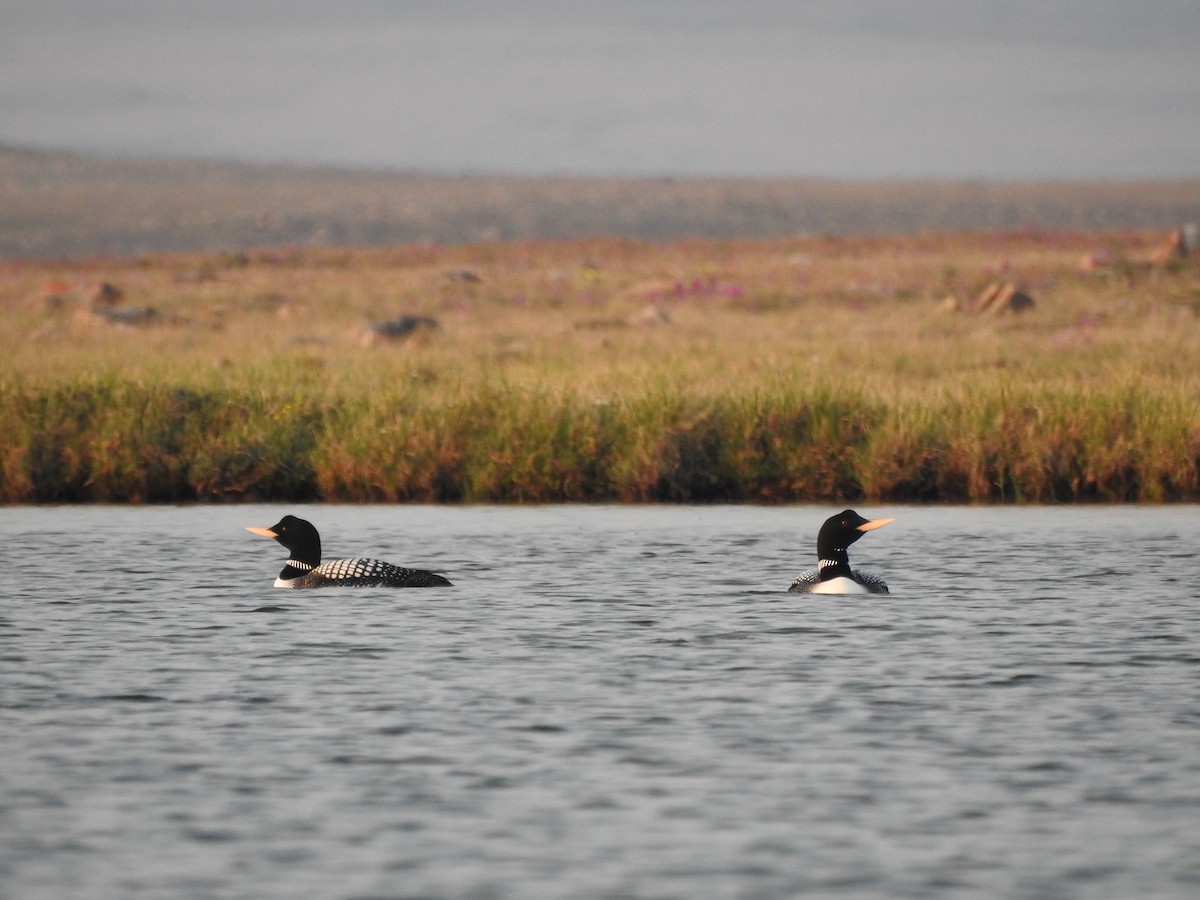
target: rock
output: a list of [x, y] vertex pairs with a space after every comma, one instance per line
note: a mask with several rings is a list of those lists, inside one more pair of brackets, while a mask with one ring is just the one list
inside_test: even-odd
[[113, 325], [136, 327], [156, 325], [165, 322], [165, 317], [155, 308], [143, 307], [145, 308], [97, 309], [93, 309], [92, 314]]
[[1133, 273], [1164, 266], [1185, 259], [1194, 252], [1200, 239], [1200, 227], [1195, 224], [1188, 224], [1168, 234], [1151, 252], [1142, 251], [1123, 257], [1113, 258], [1103, 252], [1093, 252], [1085, 255], [1080, 262], [1079, 271], [1083, 273], [1090, 273], [1104, 271], [1114, 271]]
[[1180, 228], [1174, 231], [1163, 241], [1150, 257], [1150, 262], [1154, 265], [1166, 265], [1173, 261], [1186, 258], [1188, 253], [1184, 229]]
[[76, 322], [82, 325], [97, 324], [121, 328], [140, 328], [164, 326], [179, 326], [188, 324], [188, 320], [184, 317], [163, 313], [154, 308], [146, 307], [112, 308], [98, 307], [84, 307], [76, 311], [75, 318]]
[[119, 287], [107, 282], [98, 282], [90, 287], [83, 298], [85, 303], [93, 309], [114, 307], [122, 301], [125, 293]]
[[396, 343], [407, 339], [418, 333], [430, 333], [440, 329], [440, 323], [432, 317], [417, 315], [404, 315], [395, 319], [369, 324], [359, 331], [359, 344], [365, 348], [385, 343]]
[[1018, 313], [1030, 310], [1035, 306], [1035, 302], [1031, 296], [1021, 290], [1016, 290], [1007, 296], [1002, 306], [997, 309], [997, 312], [1007, 312]]
[[184, 325], [189, 322], [185, 317], [160, 312], [156, 308], [144, 307], [120, 307], [125, 293], [119, 288], [107, 282], [100, 282], [93, 285], [84, 293], [84, 305], [75, 313], [75, 321], [79, 324], [98, 324], [120, 327], [152, 327], [166, 325]]
[[125, 307], [120, 305], [124, 298], [124, 291], [108, 282], [100, 282], [91, 286], [85, 293], [84, 304], [76, 313], [76, 322], [83, 324], [100, 324], [119, 327], [151, 327], [163, 325], [179, 325], [186, 324], [187, 320], [178, 316], [163, 313], [152, 307]]
[[976, 300], [974, 306], [975, 311], [981, 314], [1000, 315], [1008, 312], [1019, 313], [1032, 309], [1035, 304], [1033, 298], [1019, 289], [1014, 282], [993, 282], [986, 287]]

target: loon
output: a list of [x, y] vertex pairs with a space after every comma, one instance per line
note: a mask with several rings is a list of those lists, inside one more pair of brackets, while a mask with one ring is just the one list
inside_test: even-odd
[[891, 518], [868, 520], [852, 510], [847, 509], [825, 521], [819, 532], [817, 542], [818, 569], [804, 572], [791, 583], [789, 592], [828, 594], [885, 594], [890, 592], [884, 580], [874, 573], [850, 568], [846, 549], [866, 533], [895, 521]]
[[404, 568], [378, 560], [362, 558], [338, 559], [321, 563], [321, 541], [316, 529], [310, 522], [287, 514], [276, 524], [269, 528], [247, 527], [247, 531], [276, 540], [290, 551], [290, 557], [274, 583], [279, 588], [356, 587], [427, 587], [452, 585], [444, 576], [423, 570]]

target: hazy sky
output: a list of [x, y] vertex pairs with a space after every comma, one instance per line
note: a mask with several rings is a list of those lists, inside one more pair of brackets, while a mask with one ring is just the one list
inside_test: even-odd
[[189, 156], [335, 163], [436, 171], [593, 174], [992, 178], [1200, 177], [1200, 4], [1195, 0], [813, 0], [608, 0], [587, 4], [565, 0], [341, 0], [0, 0], [0, 142], [118, 154]]

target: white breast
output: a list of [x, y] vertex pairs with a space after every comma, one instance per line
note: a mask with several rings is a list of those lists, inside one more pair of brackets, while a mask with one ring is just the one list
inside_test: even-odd
[[865, 594], [870, 592], [864, 586], [850, 578], [844, 577], [838, 577], [827, 581], [819, 582], [808, 592], [818, 594]]

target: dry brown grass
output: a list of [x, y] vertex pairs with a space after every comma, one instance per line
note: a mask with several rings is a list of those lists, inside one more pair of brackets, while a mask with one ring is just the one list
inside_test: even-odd
[[[782, 378], [834, 378], [885, 392], [951, 388], [987, 377], [1037, 384], [1110, 380], [1115, 376], [1190, 380], [1197, 369], [1196, 321], [1200, 298], [1195, 262], [1160, 267], [1115, 265], [1097, 272], [1079, 272], [1082, 255], [1099, 249], [1115, 260], [1138, 259], [1150, 253], [1161, 235], [1072, 233], [852, 239], [804, 238], [749, 242], [645, 242], [602, 240], [369, 250], [307, 250], [64, 262], [9, 262], [0, 271], [0, 314], [9, 347], [0, 372], [38, 378], [111, 372], [127, 377], [237, 380], [237, 373], [292, 366], [322, 369], [320, 382], [336, 393], [400, 371], [428, 379], [471, 382], [483, 373], [601, 393], [659, 380], [697, 389], [775, 384]], [[124, 292], [122, 307], [153, 307], [180, 324], [134, 329], [87, 321], [78, 310], [93, 284], [114, 283]], [[949, 313], [939, 307], [947, 294], [970, 300], [995, 278], [1017, 280], [1037, 299], [1032, 313], [996, 317]], [[437, 317], [441, 331], [406, 343], [365, 352], [355, 336], [364, 323], [405, 313]], [[46, 297], [53, 292], [66, 300], [57, 311]]]

